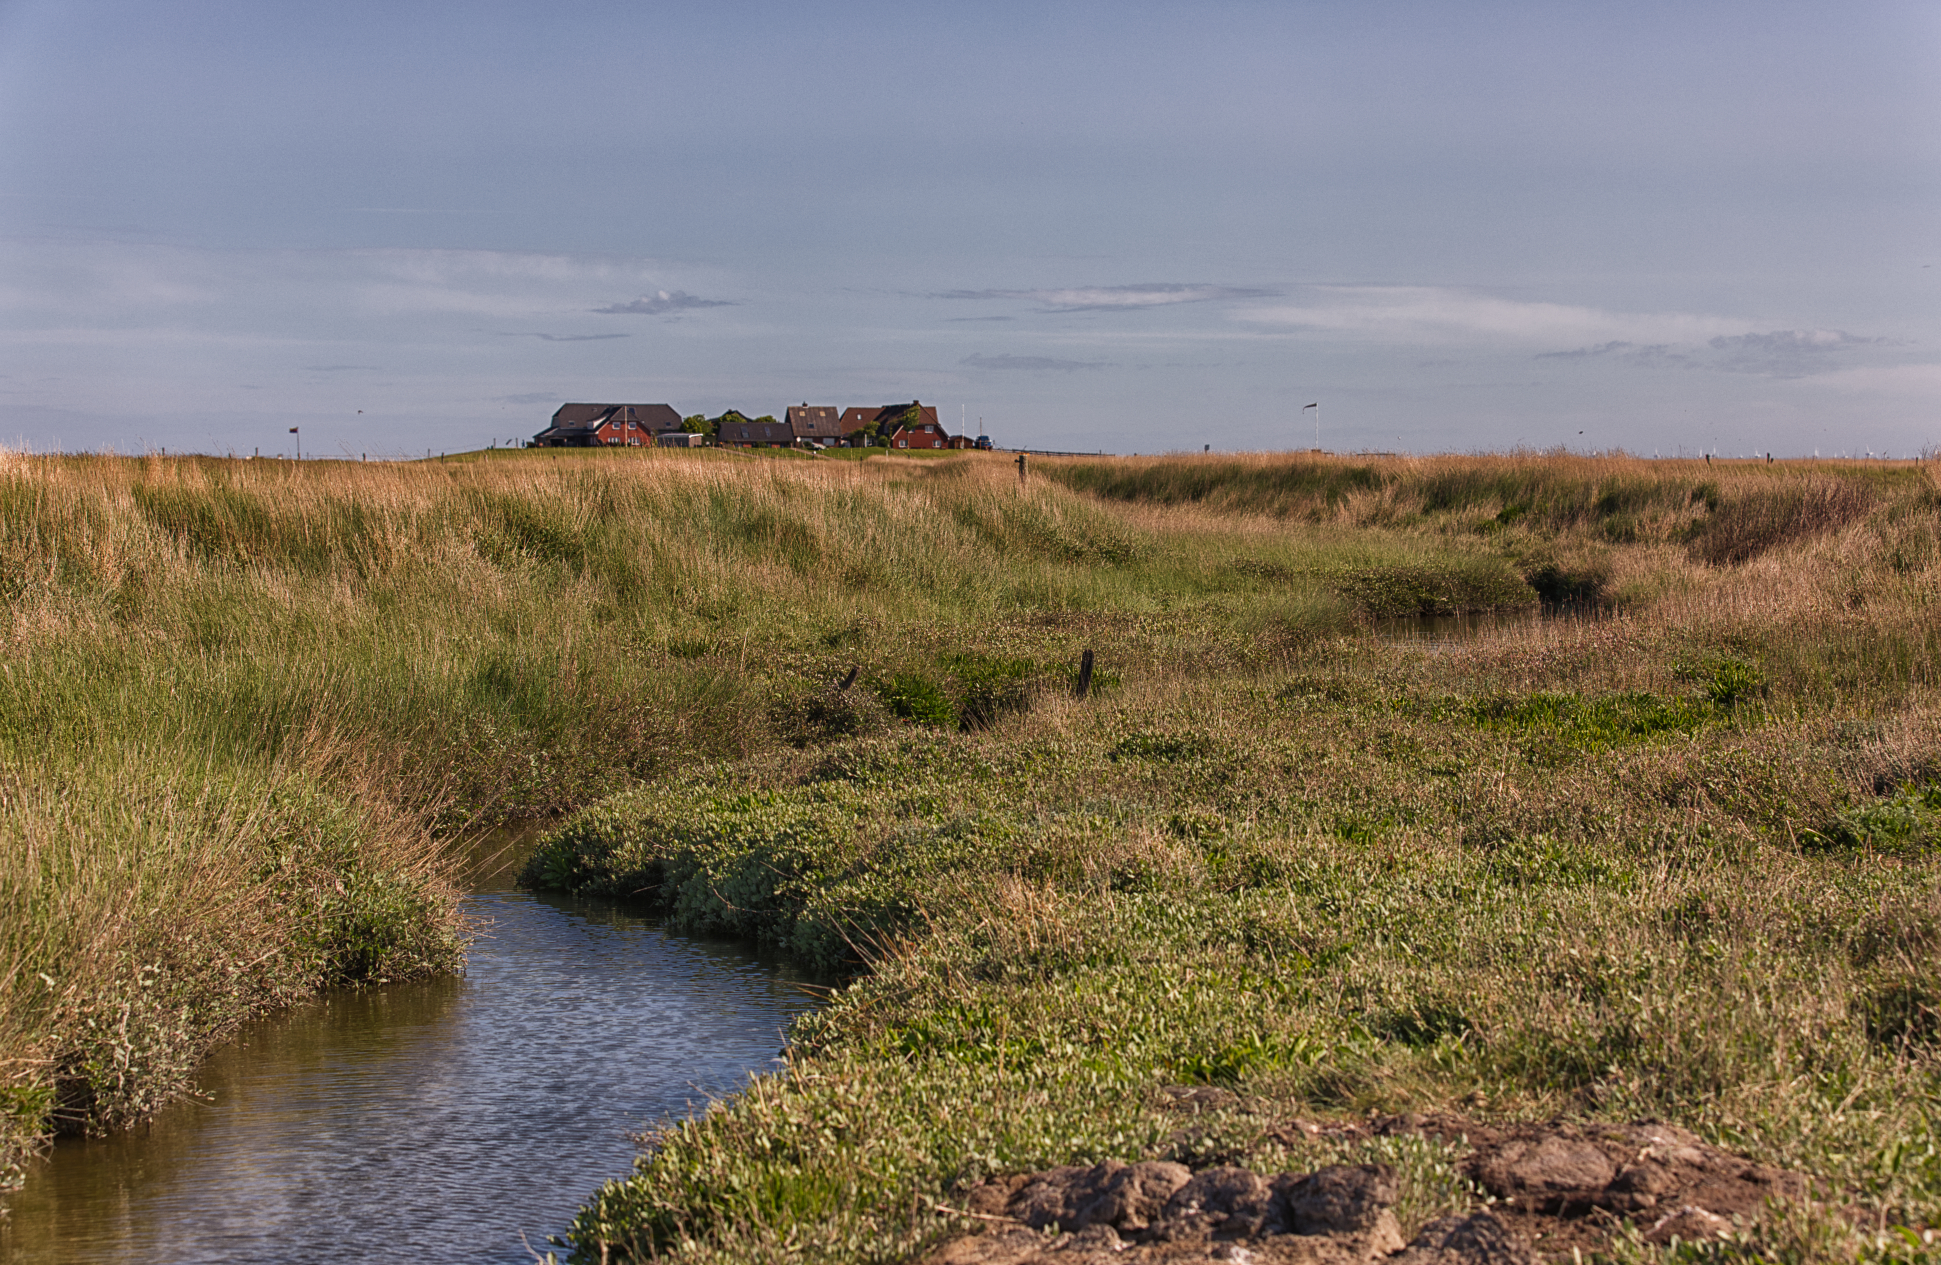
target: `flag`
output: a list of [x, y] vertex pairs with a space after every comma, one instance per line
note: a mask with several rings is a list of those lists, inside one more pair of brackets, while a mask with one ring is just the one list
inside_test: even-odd
[[1314, 403], [1311, 403], [1303, 407], [1303, 411], [1310, 408], [1318, 408], [1318, 402]]
[[290, 434], [295, 434], [299, 433], [299, 427], [292, 427], [288, 429]]

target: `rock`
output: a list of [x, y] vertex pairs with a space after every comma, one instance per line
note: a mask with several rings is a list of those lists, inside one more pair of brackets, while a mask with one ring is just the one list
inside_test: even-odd
[[1656, 1214], [1664, 1208], [1690, 1205], [1719, 1216], [1755, 1217], [1769, 1198], [1803, 1199], [1806, 1185], [1800, 1176], [1751, 1162], [1707, 1145], [1686, 1131], [1663, 1125], [1506, 1125], [1492, 1130], [1488, 1141], [1479, 1143], [1463, 1165], [1470, 1176], [1511, 1210], [1574, 1219], [1596, 1210], [1627, 1214]]
[[1538, 1265], [1536, 1254], [1493, 1213], [1481, 1211], [1462, 1217], [1444, 1217], [1426, 1225], [1404, 1250], [1388, 1259], [1387, 1265]]
[[1553, 1134], [1536, 1141], [1511, 1141], [1475, 1166], [1475, 1176], [1487, 1191], [1501, 1199], [1515, 1199], [1552, 1212], [1589, 1209], [1617, 1175], [1617, 1165], [1604, 1149], [1591, 1141]]
[[[1353, 1166], [1330, 1166], [1303, 1177], [1282, 1180], [1276, 1184], [1281, 1216], [1277, 1219], [1287, 1232], [1306, 1235], [1323, 1234], [1362, 1234], [1374, 1229], [1398, 1197], [1398, 1184], [1393, 1172], [1385, 1165], [1368, 1164]], [[1395, 1246], [1400, 1247], [1399, 1234]]]
[[1167, 1096], [1169, 1107], [1192, 1114], [1229, 1108], [1239, 1105], [1240, 1100], [1238, 1095], [1227, 1089], [1210, 1086], [1196, 1086], [1175, 1085], [1164, 1087], [1162, 1092]]
[[1268, 1223], [1275, 1202], [1273, 1189], [1260, 1176], [1245, 1168], [1219, 1167], [1197, 1173], [1171, 1196], [1162, 1213], [1169, 1238], [1206, 1236], [1225, 1239], [1256, 1236], [1264, 1231], [1271, 1232]]
[[1675, 1238], [1683, 1242], [1698, 1242], [1728, 1233], [1733, 1227], [1731, 1221], [1696, 1205], [1686, 1204], [1663, 1216], [1648, 1229], [1644, 1236], [1647, 1242], [1659, 1245], [1668, 1244]]
[[[1392, 1169], [1378, 1164], [1329, 1166], [1308, 1174], [1263, 1174], [1235, 1166], [1193, 1172], [1176, 1163], [1114, 1161], [994, 1179], [966, 1193], [962, 1204], [986, 1223], [986, 1232], [954, 1240], [929, 1257], [930, 1265], [1194, 1265], [1222, 1261], [1269, 1265], [1522, 1265], [1603, 1251], [1618, 1217], [1635, 1219], [1653, 1244], [1711, 1239], [1760, 1214], [1768, 1198], [1804, 1198], [1805, 1179], [1708, 1146], [1686, 1131], [1656, 1124], [1492, 1123], [1443, 1116], [1377, 1118], [1367, 1131], [1394, 1134], [1410, 1129], [1471, 1145], [1463, 1170], [1499, 1201], [1489, 1209], [1434, 1221], [1404, 1247], [1392, 1209], [1400, 1188]], [[1311, 1136], [1296, 1121], [1294, 1137]]]
[[[1192, 1173], [1181, 1164], [1149, 1161], [1131, 1165], [1113, 1159], [1091, 1167], [1065, 1167], [1034, 1175], [1012, 1190], [1004, 1204], [1001, 1213], [1038, 1230], [1054, 1225], [1063, 1230], [1081, 1230], [1094, 1225], [1106, 1225], [1122, 1231], [1143, 1231], [1178, 1189], [1188, 1184]], [[983, 1210], [974, 1203], [972, 1211]]]

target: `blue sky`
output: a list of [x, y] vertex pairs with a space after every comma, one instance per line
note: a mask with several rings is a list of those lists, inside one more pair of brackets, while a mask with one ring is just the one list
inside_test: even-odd
[[1564, 446], [1642, 452], [1911, 452], [1941, 441], [1941, 8], [1902, 4], [814, 4], [250, 4], [0, 0], [0, 441], [35, 448], [282, 450], [298, 424], [310, 453], [455, 450], [532, 434], [564, 399], [669, 402], [686, 413], [922, 400], [1009, 445], [1123, 452], [1309, 446], [1316, 400], [1328, 448], [1429, 451]]

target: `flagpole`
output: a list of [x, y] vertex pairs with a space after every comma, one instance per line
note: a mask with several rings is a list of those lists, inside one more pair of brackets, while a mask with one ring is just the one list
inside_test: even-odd
[[1321, 433], [1320, 418], [1318, 402], [1303, 406], [1302, 412], [1308, 409], [1314, 409], [1316, 414], [1316, 436], [1315, 451], [1319, 453], [1321, 446]]

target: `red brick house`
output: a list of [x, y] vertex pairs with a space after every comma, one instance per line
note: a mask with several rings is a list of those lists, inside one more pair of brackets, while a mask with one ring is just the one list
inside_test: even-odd
[[[914, 400], [907, 404], [892, 404], [875, 408], [853, 407], [844, 410], [838, 423], [840, 433], [846, 437], [853, 437], [861, 433], [873, 435], [884, 430], [892, 431], [903, 422], [912, 409], [916, 410], [921, 419], [913, 424], [932, 426], [935, 433], [943, 433], [935, 406], [924, 406]], [[895, 448], [893, 432], [889, 443]]]
[[683, 429], [680, 414], [668, 404], [625, 404], [565, 403], [553, 416], [550, 426], [535, 436], [532, 444], [537, 447], [586, 446], [653, 446], [658, 434]]
[[951, 438], [935, 420], [927, 420], [921, 423], [911, 423], [900, 426], [891, 434], [889, 446], [893, 449], [945, 449], [951, 446]]

